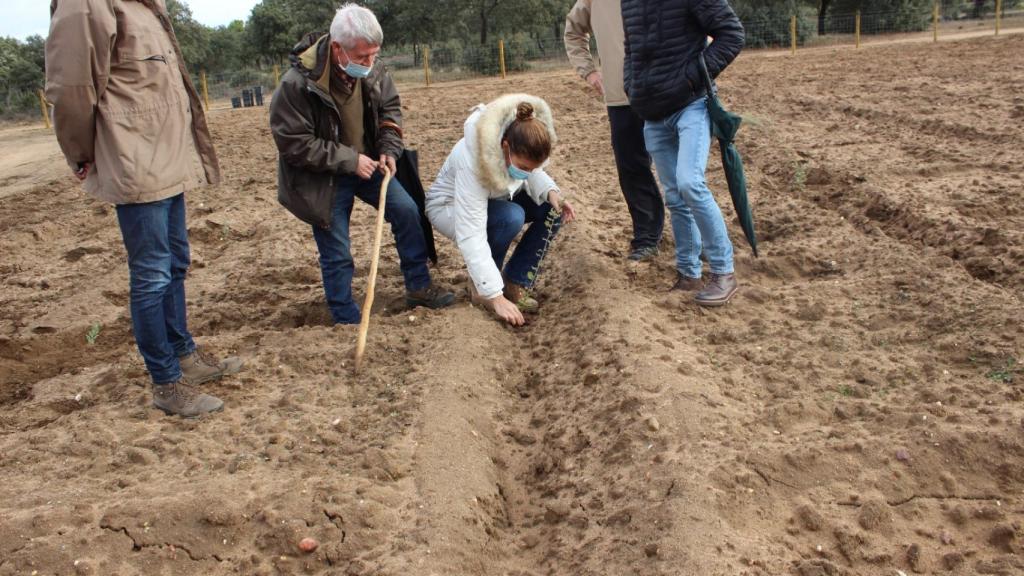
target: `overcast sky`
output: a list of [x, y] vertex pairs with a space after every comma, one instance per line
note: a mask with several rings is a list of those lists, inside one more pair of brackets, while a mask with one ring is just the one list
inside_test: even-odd
[[[23, 40], [29, 36], [37, 34], [45, 37], [48, 33], [49, 15], [49, 2], [45, 0], [3, 0], [3, 15], [0, 19], [0, 36], [8, 36]], [[196, 20], [208, 26], [215, 26], [227, 24], [234, 20], [246, 20], [253, 6], [257, 4], [258, 0], [192, 0], [186, 2], [190, 7]]]

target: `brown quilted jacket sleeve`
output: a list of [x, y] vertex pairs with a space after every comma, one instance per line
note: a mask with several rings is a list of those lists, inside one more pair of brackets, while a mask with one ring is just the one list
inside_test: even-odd
[[381, 97], [379, 117], [377, 148], [381, 154], [386, 154], [397, 160], [401, 157], [404, 149], [402, 121], [401, 100], [397, 89], [389, 72], [385, 70], [381, 78]]

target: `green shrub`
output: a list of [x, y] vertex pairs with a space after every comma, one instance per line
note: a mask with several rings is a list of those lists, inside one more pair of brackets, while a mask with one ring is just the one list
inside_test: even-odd
[[30, 90], [12, 90], [5, 93], [0, 90], [0, 116], [6, 117], [25, 116], [40, 113], [40, 102], [38, 94], [34, 91]]

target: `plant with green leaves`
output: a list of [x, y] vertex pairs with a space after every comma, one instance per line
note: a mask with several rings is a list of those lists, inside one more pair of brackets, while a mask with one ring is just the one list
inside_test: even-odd
[[994, 368], [988, 372], [987, 377], [988, 378], [995, 381], [1005, 383], [1013, 383], [1015, 375], [1021, 371], [1021, 368], [1016, 359], [1012, 357], [1010, 357], [1004, 366]]
[[526, 274], [531, 284], [531, 286], [535, 286], [539, 275], [542, 264], [558, 230], [558, 223], [561, 215], [553, 206], [548, 212], [544, 222], [546, 233], [543, 242], [543, 246], [537, 251], [539, 258], [537, 264]]
[[805, 165], [799, 161], [795, 161], [794, 164], [793, 182], [795, 191], [803, 191], [805, 188], [807, 180], [807, 173]]
[[91, 325], [85, 336], [87, 344], [91, 346], [95, 344], [100, 334], [102, 329], [102, 325], [98, 322]]

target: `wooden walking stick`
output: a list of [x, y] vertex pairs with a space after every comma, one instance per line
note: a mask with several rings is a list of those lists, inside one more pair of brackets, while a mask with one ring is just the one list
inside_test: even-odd
[[391, 179], [392, 175], [388, 167], [384, 166], [384, 178], [381, 186], [372, 256], [371, 266], [367, 284], [367, 290], [363, 306], [355, 357], [355, 372], [360, 372], [369, 328], [371, 310], [374, 298], [374, 292], [380, 254], [385, 216], [385, 211], [387, 188]]

